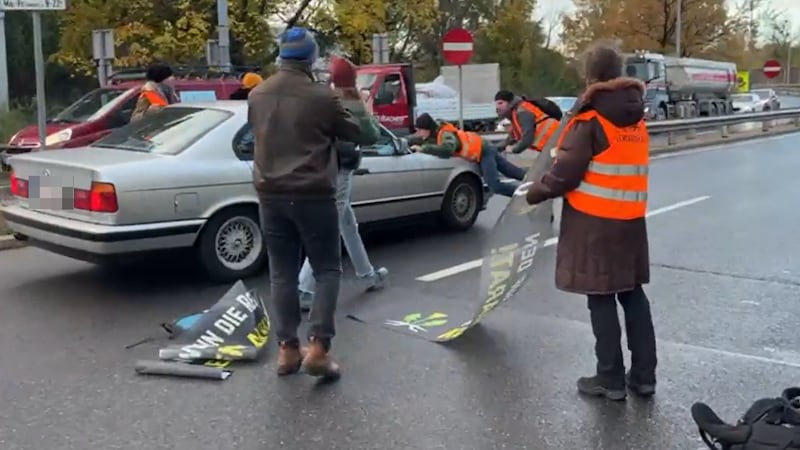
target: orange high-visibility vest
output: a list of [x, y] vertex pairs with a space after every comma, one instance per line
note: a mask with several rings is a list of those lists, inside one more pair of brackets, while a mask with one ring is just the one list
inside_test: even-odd
[[482, 138], [476, 133], [464, 131], [449, 123], [443, 123], [440, 127], [436, 139], [437, 145], [442, 145], [444, 133], [448, 132], [456, 134], [460, 142], [460, 149], [457, 154], [458, 156], [474, 162], [478, 162], [481, 160], [482, 150]]
[[[536, 123], [534, 139], [530, 149], [540, 152], [557, 129], [560, 121], [551, 118], [539, 108], [528, 101], [522, 100], [518, 106], [528, 111], [534, 115]], [[522, 130], [518, 120], [518, 115], [517, 108], [514, 108], [511, 115], [512, 129], [512, 137], [517, 140], [521, 139], [522, 135]]]
[[140, 96], [145, 98], [151, 106], [168, 106], [168, 101], [164, 97], [157, 92], [149, 90], [142, 89]]
[[596, 119], [601, 125], [609, 143], [608, 149], [594, 156], [591, 161], [580, 185], [574, 190], [564, 196], [571, 206], [577, 210], [589, 215], [609, 219], [626, 220], [642, 218], [646, 215], [647, 203], [649, 161], [649, 137], [644, 120], [630, 127], [618, 127], [595, 111], [587, 111], [574, 117], [568, 125], [558, 142], [559, 148], [571, 126], [578, 121], [585, 121]]

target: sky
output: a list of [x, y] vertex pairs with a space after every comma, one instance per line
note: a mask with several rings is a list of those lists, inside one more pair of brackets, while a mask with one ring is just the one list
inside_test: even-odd
[[[560, 13], [569, 13], [574, 9], [572, 0], [541, 0], [537, 2], [536, 18], [544, 18], [546, 22], [556, 17]], [[796, 0], [765, 0], [774, 10], [785, 12], [787, 18], [793, 23], [799, 41], [800, 43], [800, 1]], [[729, 0], [730, 5], [735, 5], [740, 2], [734, 1]], [[554, 39], [558, 39], [557, 32], [553, 36]]]

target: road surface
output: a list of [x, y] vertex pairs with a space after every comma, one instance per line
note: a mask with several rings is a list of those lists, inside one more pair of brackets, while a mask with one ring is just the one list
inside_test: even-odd
[[[652, 301], [659, 344], [658, 394], [650, 403], [632, 397], [620, 404], [578, 396], [574, 380], [593, 371], [593, 342], [584, 299], [553, 289], [553, 247], [536, 254], [546, 262], [518, 295], [453, 345], [438, 345], [344, 318], [346, 311], [369, 302], [403, 302], [412, 297], [475, 300], [477, 270], [452, 268], [478, 257], [478, 247], [505, 202], [495, 197], [473, 231], [450, 235], [422, 225], [411, 231], [384, 233], [369, 241], [372, 260], [391, 269], [391, 285], [382, 293], [361, 294], [349, 283], [343, 289], [335, 351], [346, 373], [340, 383], [321, 387], [304, 375], [279, 380], [274, 374], [274, 346], [264, 361], [237, 369], [225, 382], [139, 377], [132, 372], [135, 360], [156, 357], [157, 345], [145, 344], [127, 351], [123, 347], [149, 336], [160, 336], [158, 323], [212, 304], [227, 287], [202, 283], [190, 270], [166, 265], [114, 275], [85, 264], [29, 248], [2, 252], [0, 261], [0, 446], [3, 450], [226, 449], [488, 449], [702, 449], [688, 411], [694, 401], [705, 401], [731, 422], [757, 397], [777, 395], [785, 386], [800, 384], [800, 333], [796, 332], [800, 310], [800, 248], [796, 213], [790, 200], [800, 197], [800, 184], [795, 169], [800, 163], [796, 134], [653, 160], [650, 228], [652, 283], [646, 288]], [[264, 276], [248, 282], [267, 289]]]

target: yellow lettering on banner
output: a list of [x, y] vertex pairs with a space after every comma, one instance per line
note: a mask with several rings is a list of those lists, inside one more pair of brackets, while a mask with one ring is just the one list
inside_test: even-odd
[[500, 266], [512, 266], [514, 261], [514, 251], [519, 247], [518, 244], [512, 244], [510, 245], [504, 246], [497, 249], [492, 249], [491, 255], [491, 259], [490, 263], [491, 267], [496, 268]]
[[508, 279], [511, 273], [507, 270], [497, 271], [495, 270], [491, 272], [491, 276], [492, 280], [490, 284], [490, 289], [498, 285], [498, 284], [505, 283]]
[[238, 358], [242, 358], [245, 354], [241, 351], [244, 347], [240, 345], [230, 345], [219, 347], [217, 351], [217, 357], [220, 359]]
[[209, 360], [204, 363], [203, 366], [215, 368], [223, 368], [228, 367], [231, 363], [231, 361], [221, 360]]
[[249, 342], [253, 344], [256, 348], [260, 348], [264, 346], [268, 340], [269, 336], [270, 328], [270, 324], [268, 318], [265, 317], [258, 323], [256, 327], [252, 332], [248, 333], [247, 338]]
[[459, 326], [452, 329], [448, 330], [437, 336], [436, 341], [447, 341], [452, 340], [459, 337], [477, 321], [469, 321], [465, 322]]

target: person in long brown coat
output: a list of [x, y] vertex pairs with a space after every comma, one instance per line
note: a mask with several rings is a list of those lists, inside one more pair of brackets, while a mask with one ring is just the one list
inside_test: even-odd
[[[650, 396], [655, 393], [656, 345], [649, 301], [642, 287], [650, 280], [647, 230], [645, 220], [649, 139], [644, 121], [643, 84], [635, 79], [622, 77], [623, 56], [612, 45], [597, 44], [587, 52], [584, 67], [588, 87], [579, 99], [581, 106], [564, 133], [557, 150], [553, 166], [541, 179], [528, 186], [526, 198], [529, 205], [564, 196], [555, 278], [558, 290], [587, 295], [592, 327], [596, 341], [595, 350], [597, 361], [596, 375], [578, 379], [578, 388], [581, 393], [617, 400], [626, 399], [626, 386], [637, 395]], [[617, 300], [624, 310], [627, 339], [632, 361], [630, 372], [626, 374], [621, 346], [621, 332], [617, 312]]]

